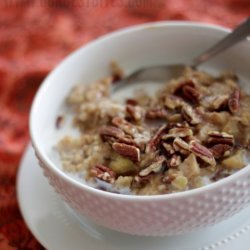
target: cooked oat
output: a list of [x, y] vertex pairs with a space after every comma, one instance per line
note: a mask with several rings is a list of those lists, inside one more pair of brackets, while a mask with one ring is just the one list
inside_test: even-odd
[[[74, 87], [65, 102], [75, 115], [74, 124], [81, 132], [81, 136], [76, 139], [67, 136], [58, 143], [57, 148], [65, 171], [73, 173], [84, 173], [85, 179], [100, 188], [108, 191], [121, 192], [125, 188], [129, 190], [131, 194], [150, 195], [178, 192], [200, 187], [225, 177], [246, 166], [249, 153], [250, 143], [250, 96], [240, 89], [237, 78], [232, 72], [223, 73], [217, 78], [207, 73], [187, 68], [181, 77], [166, 82], [153, 98], [140, 91], [123, 103], [118, 103], [112, 100], [111, 95], [112, 83], [121, 78], [123, 74], [119, 67], [113, 64], [113, 76], [87, 86], [81, 85]], [[106, 187], [99, 187], [102, 182]]]

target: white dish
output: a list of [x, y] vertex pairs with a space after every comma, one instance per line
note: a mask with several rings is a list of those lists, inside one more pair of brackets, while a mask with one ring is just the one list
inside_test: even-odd
[[[250, 165], [230, 176], [212, 184], [192, 190], [163, 195], [142, 196], [136, 195], [123, 195], [99, 190], [73, 178], [61, 169], [61, 165], [56, 159], [58, 158], [53, 146], [58, 142], [55, 130], [55, 122], [59, 114], [60, 107], [64, 102], [66, 96], [71, 88], [79, 82], [89, 83], [105, 76], [109, 75], [108, 66], [111, 60], [117, 61], [126, 75], [143, 66], [190, 62], [193, 57], [210, 47], [229, 32], [224, 28], [207, 24], [203, 24], [188, 22], [163, 22], [157, 23], [145, 24], [109, 34], [79, 49], [63, 61], [46, 79], [39, 90], [32, 106], [30, 118], [30, 133], [32, 142], [41, 166], [50, 183], [66, 202], [69, 206], [82, 215], [108, 228], [136, 235], [158, 236], [167, 235], [175, 235], [185, 233], [212, 225], [229, 218], [250, 204]], [[245, 90], [249, 91], [250, 86], [246, 80], [250, 78], [249, 66], [250, 62], [250, 42], [243, 41], [202, 66], [207, 70], [216, 72], [230, 68], [240, 76], [240, 82]]]
[[250, 206], [228, 220], [206, 229], [180, 236], [156, 237], [133, 236], [113, 231], [99, 226], [76, 214], [62, 202], [60, 198], [49, 184], [46, 178], [43, 176], [42, 171], [38, 164], [31, 146], [29, 146], [26, 151], [20, 165], [17, 183], [17, 188], [19, 204], [24, 218], [31, 231], [44, 247], [50, 250], [78, 250], [82, 249], [93, 250], [192, 250], [249, 250], [250, 242]]

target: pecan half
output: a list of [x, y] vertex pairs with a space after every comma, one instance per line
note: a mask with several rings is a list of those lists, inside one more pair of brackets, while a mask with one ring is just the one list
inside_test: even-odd
[[149, 119], [166, 119], [168, 115], [168, 111], [167, 113], [166, 109], [162, 108], [156, 108], [154, 109], [148, 110], [146, 113], [146, 118]]
[[212, 152], [212, 153], [215, 159], [218, 159], [225, 156], [229, 155], [232, 149], [232, 146], [225, 144], [217, 144], [208, 149]]
[[152, 151], [155, 151], [157, 148], [161, 140], [162, 135], [166, 132], [167, 127], [166, 123], [165, 125], [162, 125], [156, 132], [152, 138], [151, 138], [146, 147], [146, 153], [148, 153]]
[[149, 166], [144, 169], [143, 169], [139, 172], [139, 176], [143, 177], [148, 175], [152, 173], [156, 173], [160, 172], [163, 166], [164, 160], [165, 162], [165, 157], [161, 156], [160, 155], [157, 159], [157, 161], [153, 163]]
[[228, 104], [229, 110], [233, 113], [237, 112], [240, 106], [240, 93], [239, 89], [235, 89], [230, 96], [228, 100]]
[[168, 134], [162, 136], [162, 140], [166, 140], [170, 138], [183, 137], [191, 136], [193, 135], [193, 131], [189, 128], [181, 127], [180, 128], [176, 127], [178, 128], [173, 128], [168, 131]]
[[216, 131], [212, 131], [208, 133], [209, 139], [208, 137], [208, 141], [209, 145], [222, 144], [224, 144], [232, 146], [234, 145], [234, 136], [230, 134], [223, 132]]
[[103, 165], [99, 164], [97, 164], [97, 165], [91, 168], [90, 171], [90, 175], [91, 175], [99, 179], [109, 183], [114, 183], [116, 176], [115, 172], [109, 168]]
[[126, 107], [126, 111], [130, 118], [135, 121], [140, 121], [144, 118], [145, 114], [145, 113], [144, 109], [138, 106], [128, 105]]
[[215, 166], [216, 164], [216, 162], [212, 153], [210, 150], [196, 141], [194, 140], [192, 140], [189, 145], [190, 145], [190, 149], [194, 154], [205, 162], [212, 166]]
[[139, 162], [140, 160], [140, 149], [134, 146], [125, 144], [123, 143], [114, 142], [112, 145], [112, 147], [114, 150], [115, 151], [122, 156], [128, 158], [134, 162]]
[[182, 115], [184, 119], [188, 122], [193, 125], [196, 125], [200, 123], [201, 121], [200, 117], [199, 116], [191, 106], [187, 105], [186, 105], [182, 107]]

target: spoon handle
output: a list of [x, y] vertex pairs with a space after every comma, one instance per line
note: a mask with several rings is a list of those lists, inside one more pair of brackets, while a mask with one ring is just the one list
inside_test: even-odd
[[235, 44], [249, 35], [250, 35], [250, 17], [247, 18], [247, 19], [238, 26], [229, 34], [224, 38], [217, 43], [211, 48], [209, 49], [193, 60], [191, 66], [195, 68], [195, 67], [211, 58], [219, 53]]

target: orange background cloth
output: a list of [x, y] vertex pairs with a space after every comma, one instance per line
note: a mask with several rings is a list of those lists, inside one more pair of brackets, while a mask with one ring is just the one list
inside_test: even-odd
[[187, 20], [207, 22], [229, 27], [233, 27], [250, 14], [250, 0], [245, 0], [0, 0], [0, 7], [0, 246], [0, 250], [21, 249], [44, 249], [41, 245], [35, 240], [25, 225], [19, 211], [16, 196], [16, 174], [21, 156], [29, 140], [28, 127], [28, 119], [30, 106], [34, 95], [42, 80], [55, 65], [74, 49], [108, 32], [130, 25], [159, 20]]

